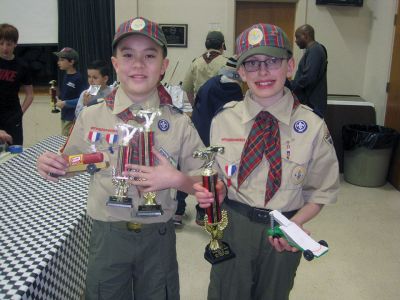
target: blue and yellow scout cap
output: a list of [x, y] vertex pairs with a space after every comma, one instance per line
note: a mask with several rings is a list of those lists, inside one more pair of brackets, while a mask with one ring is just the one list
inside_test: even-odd
[[250, 56], [258, 54], [267, 55], [280, 58], [288, 58], [292, 57], [292, 46], [288, 39], [286, 34], [280, 27], [270, 24], [259, 23], [248, 28], [240, 34], [236, 40], [236, 53], [238, 57], [238, 61], [237, 68], [242, 64], [244, 60]]
[[115, 34], [114, 39], [112, 43], [112, 48], [114, 49], [120, 40], [125, 37], [129, 35], [136, 34], [140, 34], [148, 37], [162, 47], [166, 56], [167, 52], [167, 42], [163, 32], [160, 26], [156, 23], [142, 17], [137, 17], [129, 20], [121, 24]]

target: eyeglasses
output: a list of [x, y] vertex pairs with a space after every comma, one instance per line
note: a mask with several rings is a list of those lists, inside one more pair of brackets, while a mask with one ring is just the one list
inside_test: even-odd
[[276, 70], [280, 68], [284, 59], [284, 58], [271, 57], [263, 61], [255, 60], [250, 60], [243, 62], [244, 67], [246, 71], [250, 72], [254, 72], [260, 70], [261, 66], [261, 63], [263, 63], [267, 70]]

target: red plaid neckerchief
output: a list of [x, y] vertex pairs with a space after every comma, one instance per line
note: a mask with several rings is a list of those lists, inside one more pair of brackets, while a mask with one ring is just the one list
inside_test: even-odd
[[[160, 104], [168, 104], [172, 105], [172, 99], [168, 92], [165, 89], [163, 85], [159, 84], [157, 88], [158, 94], [160, 100]], [[126, 108], [125, 110], [117, 114], [118, 117], [125, 123], [126, 123], [130, 120], [135, 120], [139, 123], [143, 122], [142, 118], [135, 117], [129, 109], [130, 108]], [[115, 96], [118, 88], [115, 88], [111, 93], [104, 98], [105, 101], [107, 106], [113, 111], [114, 107]]]
[[[270, 165], [267, 178], [264, 207], [268, 202], [274, 195], [281, 185], [282, 169], [281, 155], [280, 134], [278, 120], [267, 111], [261, 111], [257, 116], [245, 144], [242, 154], [238, 174], [238, 188], [258, 165], [261, 161], [264, 153]], [[295, 95], [293, 95], [294, 101], [293, 106], [293, 110], [299, 105], [299, 101]]]
[[207, 64], [211, 63], [211, 61], [220, 55], [221, 55], [221, 53], [217, 51], [209, 51], [205, 53], [202, 56], [205, 61]]

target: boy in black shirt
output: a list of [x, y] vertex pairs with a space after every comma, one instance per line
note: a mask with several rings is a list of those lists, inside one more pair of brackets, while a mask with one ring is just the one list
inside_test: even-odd
[[[4, 23], [0, 25], [0, 129], [5, 131], [12, 136], [12, 144], [23, 145], [23, 135], [22, 116], [31, 104], [34, 97], [32, 81], [29, 71], [14, 54], [14, 50], [17, 45], [19, 34], [17, 29], [12, 25]], [[21, 106], [18, 93], [22, 85], [25, 94], [25, 98]]]

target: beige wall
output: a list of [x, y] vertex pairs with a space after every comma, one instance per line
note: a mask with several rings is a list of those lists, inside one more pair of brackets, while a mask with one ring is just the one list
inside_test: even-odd
[[[397, 0], [364, 0], [364, 7], [317, 6], [314, 0], [298, 0], [295, 27], [305, 23], [311, 24], [316, 30], [316, 39], [327, 47], [329, 56], [328, 77], [328, 93], [333, 94], [342, 94], [359, 95], [376, 105], [378, 123], [383, 124], [387, 97], [385, 89], [389, 76], [390, 64], [392, 50], [393, 20], [397, 5]], [[161, 23], [167, 23], [188, 24], [188, 48], [169, 48], [170, 65], [165, 80], [170, 81], [171, 74], [175, 66], [179, 62], [177, 69], [170, 83], [175, 84], [182, 80], [186, 70], [192, 59], [200, 55], [204, 49], [204, 41], [207, 31], [213, 27], [222, 30], [226, 36], [227, 56], [233, 53], [234, 37], [235, 0], [204, 0], [200, 1], [188, 0], [116, 0], [116, 20], [117, 24], [130, 17], [135, 16], [138, 8], [138, 15], [144, 16]], [[295, 57], [297, 61], [301, 58], [302, 52], [295, 46]]]

